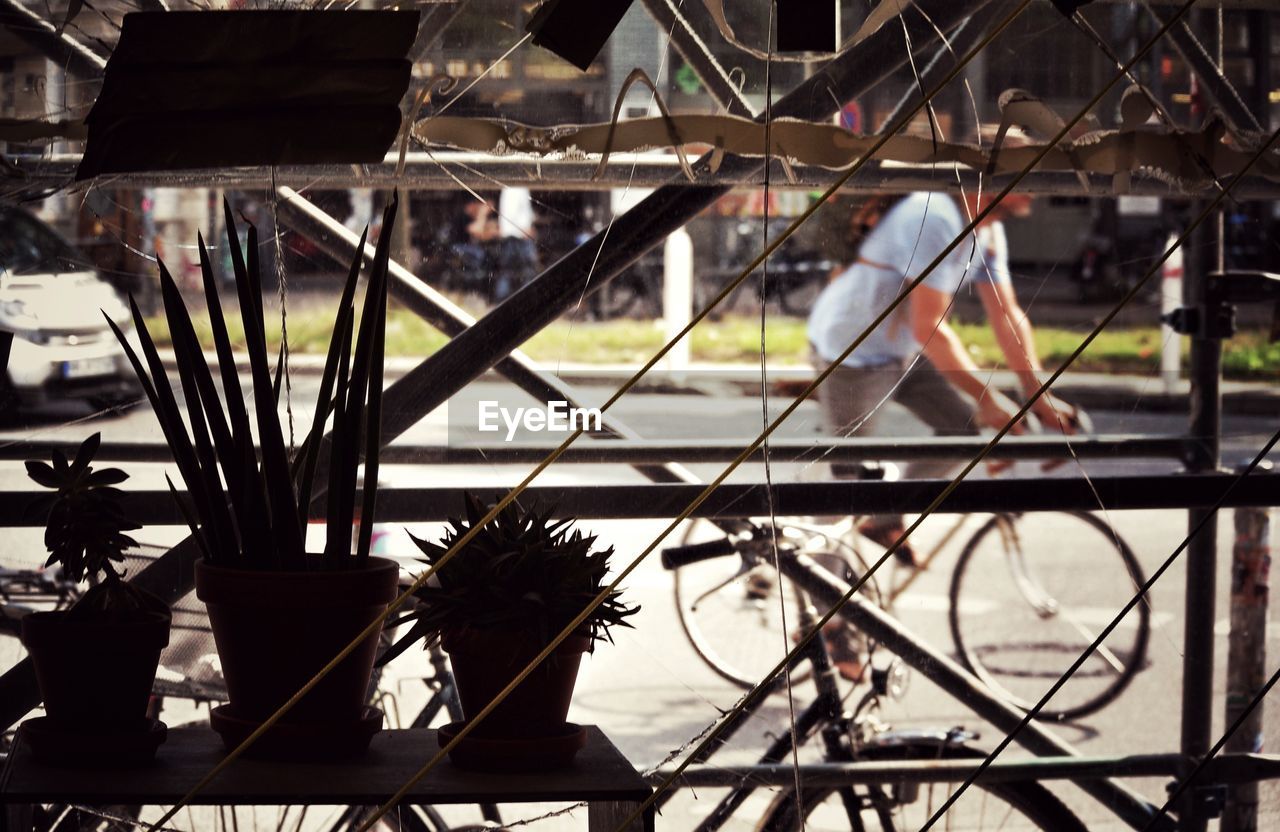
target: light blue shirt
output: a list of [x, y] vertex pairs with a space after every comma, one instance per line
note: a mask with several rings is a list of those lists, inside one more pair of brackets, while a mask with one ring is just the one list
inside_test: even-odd
[[[819, 357], [829, 362], [839, 356], [901, 292], [907, 282], [925, 269], [962, 231], [967, 224], [955, 201], [946, 194], [914, 193], [896, 204], [868, 235], [861, 248], [858, 261], [828, 284], [818, 297], [808, 320], [808, 337]], [[976, 282], [1003, 282], [1008, 280], [1007, 256], [1002, 259], [997, 252], [1008, 247], [987, 245], [979, 250], [974, 241], [962, 242], [923, 280], [924, 285], [952, 296], [968, 278]], [[907, 319], [905, 303], [879, 325], [842, 364], [852, 367], [873, 367], [900, 363], [915, 356], [920, 349]]]

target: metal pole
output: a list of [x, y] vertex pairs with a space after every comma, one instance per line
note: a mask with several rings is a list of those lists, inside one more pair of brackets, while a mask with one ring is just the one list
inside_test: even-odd
[[[1232, 562], [1225, 724], [1232, 725], [1266, 681], [1268, 676], [1266, 649], [1267, 644], [1270, 552], [1270, 511], [1265, 508], [1236, 508], [1234, 512], [1235, 534]], [[1258, 824], [1259, 783], [1247, 782], [1232, 786], [1221, 826], [1222, 832], [1256, 832]], [[1259, 753], [1263, 747], [1263, 704], [1259, 704], [1227, 743], [1224, 750], [1228, 753], [1236, 752]]]
[[[1234, 511], [1235, 541], [1232, 558], [1225, 725], [1232, 725], [1268, 679], [1267, 650], [1271, 534], [1270, 511], [1264, 508], [1239, 508]], [[1270, 15], [1251, 10], [1248, 14], [1248, 37], [1254, 72], [1251, 97], [1258, 120], [1264, 128], [1269, 127], [1271, 76]], [[1255, 832], [1258, 828], [1259, 783], [1247, 782], [1231, 786], [1221, 825], [1222, 832]], [[1227, 753], [1262, 751], [1264, 739], [1264, 702], [1259, 704], [1228, 742], [1224, 749]]]
[[[687, 230], [682, 228], [670, 235], [666, 241], [664, 253], [663, 290], [663, 339], [670, 341], [691, 321], [693, 305], [694, 257], [692, 240]], [[682, 383], [686, 378], [691, 355], [691, 337], [684, 337], [666, 357], [666, 366], [673, 374], [672, 379]]]
[[[1214, 631], [1216, 588], [1216, 516], [1198, 508], [1188, 513], [1189, 530], [1206, 523], [1187, 548], [1181, 753], [1197, 759], [1211, 748], [1214, 669]], [[1221, 341], [1200, 332], [1192, 334], [1190, 352], [1190, 432], [1192, 439], [1186, 466], [1192, 474], [1216, 470], [1220, 460], [1221, 400], [1220, 395]], [[1215, 259], [1210, 231], [1206, 224], [1196, 235], [1196, 244], [1191, 251], [1184, 280], [1185, 304], [1189, 309], [1199, 309], [1202, 316], [1208, 316], [1208, 287], [1211, 257]], [[1182, 832], [1204, 832], [1208, 820], [1197, 811], [1196, 791], [1190, 789], [1179, 814]]]

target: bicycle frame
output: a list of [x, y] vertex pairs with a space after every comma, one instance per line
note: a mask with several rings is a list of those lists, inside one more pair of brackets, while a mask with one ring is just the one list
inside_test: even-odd
[[[973, 771], [973, 763], [957, 763], [949, 768], [939, 768], [935, 759], [925, 763], [900, 762], [889, 765], [856, 763], [842, 741], [845, 716], [824, 636], [820, 630], [793, 660], [792, 668], [805, 661], [812, 663], [819, 696], [796, 717], [795, 734], [787, 730], [773, 742], [755, 765], [701, 772], [692, 785], [732, 786], [731, 790], [699, 825], [696, 832], [715, 832], [756, 789], [768, 785], [791, 786], [797, 776], [846, 785], [874, 782], [957, 782]], [[855, 594], [839, 611], [839, 615], [870, 638], [1004, 732], [1020, 726], [1024, 713], [1000, 698], [958, 664], [925, 642], [876, 605]], [[1001, 767], [1000, 780], [1043, 780], [1049, 767], [1055, 767], [1128, 825], [1143, 830], [1157, 813], [1157, 808], [1124, 785], [1103, 778], [1128, 773], [1132, 757], [1082, 759], [1069, 744], [1034, 722], [1021, 729], [1018, 742], [1044, 760], [1022, 761]], [[839, 603], [850, 586], [804, 554], [788, 547], [778, 549], [780, 571], [820, 606], [831, 607]], [[722, 748], [773, 693], [785, 686], [785, 675], [770, 680], [763, 694], [729, 720], [713, 744], [690, 761], [696, 767]], [[796, 745], [804, 745], [824, 723], [825, 762], [817, 765], [779, 766]], [[1161, 774], [1184, 772], [1187, 759], [1175, 755], [1144, 755], [1145, 765]], [[802, 610], [798, 630], [808, 633], [817, 622], [817, 613], [811, 606]], [[1254, 760], [1257, 779], [1266, 779], [1261, 770], [1280, 768], [1280, 762], [1265, 758]], [[1153, 828], [1172, 831], [1177, 822], [1166, 816]], [[952, 739], [942, 734], [928, 737], [944, 744]], [[657, 800], [660, 807], [670, 797], [670, 790]], [[1071, 776], [1074, 770], [1090, 776]]]
[[[854, 595], [840, 607], [838, 614], [931, 681], [1002, 731], [1011, 732], [1021, 725], [1023, 713], [992, 693], [978, 680], [947, 656], [939, 652], [879, 608]], [[850, 587], [804, 554], [782, 550], [779, 554], [781, 572], [798, 585], [820, 605], [831, 609], [839, 603]], [[1155, 817], [1157, 808], [1126, 787], [1110, 780], [1082, 780], [1078, 785], [1132, 827], [1141, 830]], [[1020, 729], [1016, 741], [1039, 756], [1078, 756], [1073, 748], [1054, 734], [1033, 722]], [[1174, 821], [1166, 817], [1156, 828], [1170, 830], [1176, 827]]]
[[[828, 728], [823, 733], [827, 759], [844, 761], [850, 758], [842, 749], [837, 723], [844, 709], [823, 634], [819, 633], [791, 663], [792, 669], [807, 661], [812, 665], [819, 695], [796, 716], [794, 735], [789, 729], [776, 738], [757, 762], [755, 766], [766, 767], [783, 762], [794, 748], [807, 742], [818, 727], [825, 724]], [[729, 742], [748, 720], [768, 699], [771, 694], [786, 687], [787, 674], [780, 674], [770, 682], [766, 692], [728, 722], [716, 741], [694, 758], [693, 763], [704, 763]], [[736, 809], [758, 788], [748, 777], [719, 802], [696, 828], [695, 832], [714, 832], [723, 826]], [[811, 606], [802, 610], [798, 625], [802, 631], [808, 631], [816, 622], [816, 615]], [[675, 794], [674, 790], [668, 790], [658, 797], [656, 805], [659, 810]]]

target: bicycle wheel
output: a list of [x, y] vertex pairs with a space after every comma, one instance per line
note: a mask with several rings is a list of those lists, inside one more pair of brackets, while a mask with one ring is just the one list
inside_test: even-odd
[[[1000, 514], [988, 521], [965, 546], [952, 576], [950, 595], [950, 626], [960, 660], [987, 685], [1017, 706], [1028, 710], [1069, 667], [1129, 600], [1146, 578], [1128, 545], [1103, 521], [1088, 513], [1047, 513], [1018, 518]], [[1041, 713], [1040, 719], [1070, 720], [1095, 712], [1116, 699], [1144, 665], [1150, 630], [1150, 607], [1144, 602], [1135, 607]]]
[[[377, 828], [382, 832], [448, 832], [450, 826], [436, 809], [430, 806], [421, 806], [412, 805], [399, 807], [389, 812], [378, 821]], [[351, 806], [346, 808], [335, 822], [328, 826], [329, 832], [356, 832], [378, 807]]]
[[[776, 574], [771, 565], [762, 564], [744, 572], [740, 558], [725, 557], [684, 566], [674, 570], [674, 595], [679, 621], [693, 648], [716, 674], [745, 688], [757, 684], [794, 643], [799, 631], [800, 612], [810, 603], [802, 591], [787, 578]], [[844, 569], [844, 578], [851, 581], [867, 570], [855, 551], [830, 536], [804, 526], [779, 523], [779, 534], [803, 551], [807, 551], [829, 569]], [[687, 526], [681, 544], [688, 544], [723, 537], [723, 532], [707, 521], [694, 521]], [[865, 654], [870, 649], [864, 636], [848, 627], [843, 645], [832, 645], [833, 652]], [[873, 581], [863, 587], [864, 596], [879, 604], [879, 593]], [[812, 672], [807, 663], [792, 676], [793, 681], [804, 681]], [[783, 610], [785, 604], [786, 638], [783, 634]], [[841, 555], [829, 554], [836, 547]]]
[[[916, 784], [899, 783], [805, 789], [797, 808], [794, 789], [779, 794], [765, 812], [757, 828], [759, 832], [792, 832], [801, 828], [815, 832], [850, 830], [857, 832], [914, 832], [920, 829], [959, 784], [946, 783]], [[1047, 789], [1035, 782], [1013, 782], [970, 788], [948, 812], [942, 830], [1045, 830], [1049, 832], [1087, 832], [1084, 824]], [[952, 759], [980, 759], [986, 756], [979, 751], [959, 746], [941, 746], [926, 740], [865, 747], [858, 753], [858, 761], [898, 761]]]
[[138, 828], [139, 806], [82, 807], [58, 804], [51, 805], [42, 804], [32, 807], [32, 829], [36, 832], [127, 832]]

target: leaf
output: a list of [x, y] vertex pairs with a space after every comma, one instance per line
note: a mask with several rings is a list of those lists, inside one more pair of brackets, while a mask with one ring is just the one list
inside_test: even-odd
[[273, 383], [273, 398], [278, 407], [280, 396], [284, 374], [285, 364], [286, 342], [282, 339], [279, 349]]
[[346, 327], [342, 334], [337, 373], [337, 387], [334, 406], [335, 413], [327, 498], [325, 561], [331, 563], [335, 559], [349, 554], [350, 541], [348, 537], [344, 540], [339, 518], [342, 495], [339, 479], [341, 468], [334, 460], [341, 457], [346, 436], [345, 424], [347, 410], [346, 406], [349, 365], [349, 347], [353, 332], [353, 321], [348, 317]]
[[[382, 403], [389, 267], [389, 249], [378, 245], [368, 291], [375, 296], [375, 320], [372, 330], [373, 342], [370, 347], [370, 368], [368, 384], [368, 410], [366, 421], [365, 475], [360, 528], [357, 549], [357, 564], [362, 567], [367, 561], [376, 511], [376, 500], [380, 464]], [[394, 227], [398, 200], [398, 189], [384, 214], [383, 233], [388, 236]]]
[[202, 535], [197, 528], [197, 524], [189, 508], [181, 499], [169, 475], [165, 473], [165, 478], [174, 500], [188, 525], [191, 535], [196, 541], [206, 562], [213, 563], [219, 563], [211, 555]]
[[270, 515], [270, 527], [283, 564], [288, 569], [305, 569], [304, 540], [297, 522], [298, 510], [278, 413], [272, 402], [268, 356], [258, 298], [254, 294], [260, 292], [256, 257], [257, 239], [256, 232], [251, 225], [248, 232], [249, 257], [253, 268], [237, 269], [237, 289], [251, 370], [258, 434], [262, 452], [262, 471]]
[[[218, 362], [227, 412], [234, 441], [239, 445], [252, 442], [249, 420], [233, 352], [216, 286], [215, 277], [202, 236], [198, 235], [201, 269], [206, 304]], [[231, 245], [233, 264], [241, 255], [233, 224], [227, 229]], [[229, 219], [230, 215], [229, 205], [224, 198], [224, 209]], [[237, 457], [243, 458], [243, 447]]]
[[300, 523], [305, 527], [309, 512], [315, 471], [325, 424], [332, 407], [332, 392], [338, 365], [339, 352], [343, 347], [344, 339], [338, 335], [346, 331], [347, 321], [353, 313], [353, 299], [368, 230], [367, 226], [360, 238], [339, 303], [337, 318], [335, 322], [334, 335], [331, 339], [322, 376], [316, 411], [313, 417], [311, 428], [304, 443], [302, 455], [302, 470], [299, 486], [299, 499]]
[[59, 488], [62, 481], [50, 465], [41, 461], [29, 460], [24, 463], [29, 477], [38, 484], [47, 488]]
[[382, 667], [402, 654], [407, 648], [420, 639], [429, 640], [434, 629], [419, 620], [404, 636], [389, 647], [376, 659], [375, 666]]
[[126, 481], [129, 477], [128, 473], [119, 468], [108, 468], [92, 472], [86, 479], [86, 484], [93, 486], [108, 486], [118, 484]]
[[[202, 366], [208, 376], [208, 369], [185, 308], [185, 304], [177, 287], [162, 261], [159, 265], [161, 291], [173, 345], [179, 355], [185, 354], [189, 359], [176, 361], [180, 383], [185, 399], [188, 419], [193, 437], [196, 462], [204, 486], [208, 512], [205, 519], [219, 552], [238, 550], [238, 535], [228, 507], [221, 483], [200, 389], [196, 380], [197, 368]], [[210, 409], [221, 415], [219, 402], [210, 403]]]
[[100, 445], [101, 437], [100, 432], [96, 432], [85, 439], [79, 448], [73, 463], [72, 467], [76, 469], [87, 469], [93, 457], [96, 453]]
[[[130, 308], [136, 331], [150, 372], [143, 371], [141, 362], [126, 338], [109, 316], [104, 315], [133, 366], [156, 415], [179, 470], [196, 502], [197, 510], [209, 514], [206, 485], [198, 469], [191, 444], [157, 350], [135, 300], [130, 296]], [[175, 353], [180, 364], [191, 357], [176, 350], [175, 344]], [[205, 541], [206, 551], [217, 548]]]

